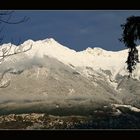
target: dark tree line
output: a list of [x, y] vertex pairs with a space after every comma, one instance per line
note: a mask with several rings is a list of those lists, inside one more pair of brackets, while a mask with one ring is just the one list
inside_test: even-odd
[[119, 40], [124, 43], [127, 48], [129, 48], [128, 56], [127, 59], [126, 64], [127, 62], [127, 68], [130, 74], [131, 75], [133, 71], [136, 67], [136, 64], [140, 62], [138, 56], [139, 56], [138, 53], [138, 49], [136, 48], [137, 44], [136, 43], [139, 39], [140, 41], [140, 16], [130, 16], [132, 17], [128, 17], [126, 20], [126, 23], [121, 25], [121, 26], [123, 30], [122, 38]]

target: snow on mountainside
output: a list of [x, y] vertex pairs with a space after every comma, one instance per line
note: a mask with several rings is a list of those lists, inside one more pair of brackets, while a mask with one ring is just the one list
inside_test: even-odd
[[[119, 74], [125, 76], [123, 75], [128, 75], [128, 73], [126, 67], [127, 67], [126, 63], [128, 52], [127, 48], [126, 50], [119, 51], [117, 52], [107, 51], [100, 48], [87, 48], [87, 49], [83, 51], [77, 52], [74, 50], [68, 48], [60, 44], [52, 38], [49, 39], [48, 39], [36, 41], [30, 40], [26, 41], [21, 45], [25, 46], [25, 49], [29, 47], [29, 45], [33, 44], [33, 46], [31, 50], [25, 53], [30, 58], [36, 57], [41, 58], [43, 58], [43, 56], [47, 56], [55, 58], [61, 62], [67, 65], [77, 67], [90, 67], [96, 71], [107, 70], [108, 70], [112, 73], [111, 74], [114, 81], [115, 76]], [[138, 63], [137, 68], [134, 72], [134, 78], [139, 79], [140, 71], [140, 66]], [[11, 44], [5, 44], [6, 46]], [[140, 48], [138, 45], [138, 49], [140, 50]], [[11, 54], [13, 50], [14, 52], [14, 49], [12, 49]], [[14, 48], [15, 48], [15, 46], [11, 47]], [[85, 73], [86, 75], [86, 70]]]
[[[65, 110], [64, 106], [72, 111], [77, 111], [75, 105], [81, 108], [77, 110], [81, 113], [85, 111], [88, 112], [89, 111], [83, 108], [87, 105], [89, 110], [93, 108], [98, 106], [98, 104], [114, 103], [119, 104], [129, 104], [133, 106], [140, 107], [140, 85], [140, 64], [138, 64], [136, 70], [134, 71], [133, 78], [128, 78], [127, 66], [125, 62], [127, 60], [128, 50], [124, 50], [116, 52], [109, 51], [99, 48], [88, 48], [85, 50], [77, 52], [64, 46], [60, 44], [56, 41], [51, 38], [49, 39], [41, 40], [37, 41], [29, 40], [20, 45], [26, 50], [32, 45], [31, 50], [21, 53], [7, 57], [0, 65], [0, 76], [6, 71], [6, 73], [3, 77], [2, 82], [7, 82], [11, 83], [5, 88], [0, 88], [0, 113], [3, 113], [17, 110], [21, 113], [21, 108], [25, 111], [30, 112], [30, 110], [34, 111], [41, 110], [50, 111], [50, 108], [55, 109], [61, 109]], [[3, 44], [0, 48], [1, 49], [5, 48], [11, 45], [10, 43], [8, 44]], [[14, 52], [16, 46], [13, 44], [10, 53]], [[139, 52], [140, 50], [140, 46], [138, 46]]]

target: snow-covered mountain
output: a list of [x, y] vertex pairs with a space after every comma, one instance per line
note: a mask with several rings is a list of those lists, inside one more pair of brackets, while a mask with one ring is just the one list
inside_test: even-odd
[[[113, 104], [128, 104], [133, 106], [140, 107], [140, 64], [138, 64], [132, 78], [128, 78], [127, 66], [125, 62], [128, 54], [128, 49], [116, 52], [109, 51], [99, 48], [88, 48], [85, 50], [77, 52], [62, 45], [53, 39], [51, 38], [43, 40], [36, 41], [30, 40], [26, 41], [21, 45], [23, 49], [28, 49], [31, 45], [32, 47], [30, 50], [25, 52], [9, 56], [0, 64], [0, 71], [2, 79], [0, 84], [5, 86], [5, 82], [9, 84], [5, 87], [1, 86], [0, 91], [0, 111], [1, 113], [13, 111], [20, 111], [22, 107], [23, 112], [28, 110], [33, 112], [38, 111], [46, 110], [47, 111], [67, 108], [71, 109], [78, 107], [83, 111], [88, 112], [85, 107], [86, 105], [90, 109], [99, 107], [100, 105]], [[18, 46], [12, 45], [10, 52], [8, 52], [12, 54]], [[3, 44], [0, 48], [1, 50], [11, 45], [10, 43], [8, 44]], [[140, 51], [140, 46], [138, 46], [138, 50]]]

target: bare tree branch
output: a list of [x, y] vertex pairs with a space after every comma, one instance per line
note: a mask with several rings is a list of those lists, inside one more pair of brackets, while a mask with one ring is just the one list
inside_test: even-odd
[[8, 24], [19, 24], [23, 22], [25, 22], [29, 20], [29, 18], [25, 16], [22, 20], [14, 22], [7, 21], [2, 19], [0, 19], [0, 23], [1, 22]]
[[[15, 48], [13, 53], [10, 53], [11, 47], [12, 49], [12, 43], [9, 47], [8, 49], [8, 47], [0, 49], [2, 50], [1, 53], [2, 51], [2, 55], [0, 55], [1, 59], [0, 60], [1, 64], [3, 60], [4, 61], [5, 58], [10, 56], [15, 55], [17, 54], [26, 52], [32, 49], [32, 45], [30, 45], [28, 49], [24, 49], [25, 46], [20, 45], [19, 47], [16, 47], [16, 50]], [[9, 69], [3, 73], [2, 74], [0, 78], [0, 88], [5, 88], [9, 86], [10, 84], [10, 80], [9, 80], [5, 82], [3, 82], [3, 78], [5, 74], [9, 72], [11, 69]]]
[[[12, 51], [12, 44], [9, 46], [4, 46], [2, 47], [1, 45], [0, 50], [0, 65], [7, 57], [21, 53], [23, 53], [29, 51], [32, 47], [32, 45], [29, 46], [29, 48], [25, 49], [24, 50], [25, 46], [19, 45], [19, 47], [15, 47], [14, 51], [13, 49]], [[19, 24], [23, 22], [25, 22], [29, 20], [29, 18], [25, 16], [25, 17], [18, 21], [11, 21], [12, 16], [14, 12], [15, 11], [0, 11], [0, 25], [2, 25], [2, 23], [5, 24]], [[9, 69], [7, 70], [1, 74], [0, 79], [0, 88], [5, 88], [9, 86], [10, 84], [10, 80], [6, 80], [5, 82], [4, 77], [11, 69]], [[3, 41], [4, 37], [5, 36], [0, 36], [0, 44]], [[1, 34], [5, 26], [4, 26], [0, 28], [0, 34]]]
[[0, 11], [0, 16], [4, 16], [9, 15], [15, 12], [13, 11]]
[[1, 49], [2, 55], [0, 55], [1, 59], [0, 58], [0, 63], [2, 59], [3, 61], [5, 58], [10, 56], [13, 55], [21, 53], [26, 52], [32, 49], [32, 45], [29, 45], [31, 46], [27, 49], [23, 49], [26, 47], [21, 45], [19, 47], [15, 47], [15, 48], [13, 53], [10, 53], [11, 47], [12, 47], [12, 43], [9, 47], [10, 48], [6, 47], [8, 48], [3, 48]]
[[[29, 17], [26, 17], [26, 16], [21, 19], [22, 20], [14, 21], [15, 22], [11, 21], [11, 17], [12, 17], [15, 11], [0, 11], [0, 24], [4, 23], [5, 24], [21, 24], [19, 23], [27, 22], [29, 19]], [[3, 40], [4, 38], [2, 35], [0, 38], [0, 44]], [[0, 35], [1, 33], [4, 28], [4, 25], [1, 29], [0, 27]]]

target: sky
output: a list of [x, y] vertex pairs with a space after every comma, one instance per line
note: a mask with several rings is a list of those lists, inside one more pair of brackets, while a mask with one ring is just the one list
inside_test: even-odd
[[120, 42], [119, 39], [122, 33], [122, 29], [120, 25], [126, 22], [126, 18], [133, 15], [136, 16], [140, 16], [140, 10], [15, 10], [11, 18], [11, 21], [16, 21], [20, 20], [25, 16], [29, 18], [29, 21], [14, 25], [10, 24], [11, 25], [5, 24], [0, 24], [0, 27], [4, 26], [3, 30], [1, 33], [4, 37], [3, 43], [7, 43], [11, 42], [14, 44], [22, 43], [27, 40], [31, 39], [35, 41], [38, 40], [42, 40], [48, 38], [53, 38], [61, 44], [77, 51], [81, 51], [89, 47], [93, 48], [98, 47], [102, 48], [106, 50], [114, 51], [118, 51], [126, 48], [123, 43]]

